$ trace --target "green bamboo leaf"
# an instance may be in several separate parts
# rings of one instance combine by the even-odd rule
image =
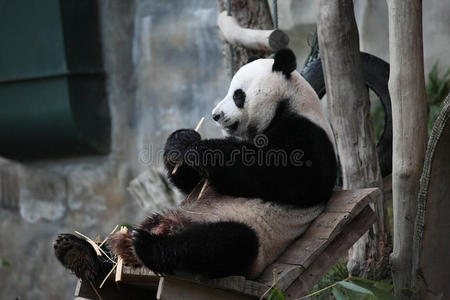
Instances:
[[[367,283],[360,282],[358,285],[367,289],[371,291],[377,299],[384,300],[397,300],[397,299],[394,295],[387,291],[374,285]]]
[[[343,281],[341,281],[336,283],[346,289],[364,294],[371,295],[373,295],[373,293],[369,290],[358,285],[354,283]]]
[[[268,300],[286,300],[285,296],[281,291],[276,288],[273,288],[268,298]]]
[[[346,296],[337,288],[335,287],[332,288],[332,292],[333,296],[337,299],[335,300],[347,300]]]

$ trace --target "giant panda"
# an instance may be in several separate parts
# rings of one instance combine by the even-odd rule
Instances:
[[[164,152],[164,162],[169,178],[175,186],[189,196],[175,209],[148,217],[139,225],[130,229],[128,233],[117,233],[110,237],[104,249],[122,257],[125,263],[131,266],[145,266],[158,274],[175,274],[179,272],[190,272],[213,278],[235,275],[243,275],[253,280],[291,244],[322,211],[333,190],[337,173],[337,165],[332,131],[314,90],[296,70],[296,57],[290,49],[284,49],[275,53],[274,58],[256,59],[241,67],[232,79],[227,95],[212,111],[212,117],[222,128],[227,137],[214,139],[202,139],[199,133],[190,129],[177,130],[168,137]],[[108,261],[100,261],[90,245],[85,241],[69,234],[60,234],[55,243],[55,253],[59,260],[79,277],[97,283],[112,267]]]

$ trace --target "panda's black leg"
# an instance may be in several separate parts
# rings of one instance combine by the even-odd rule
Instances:
[[[71,234],[59,234],[54,244],[55,255],[62,265],[73,272],[77,277],[95,284],[100,283],[112,267],[112,263],[104,257],[99,257],[89,243],[83,239]],[[105,245],[101,248],[109,255],[108,250]]]
[[[201,274],[211,278],[215,278],[233,275],[245,275],[248,268],[258,254],[258,239],[254,230],[244,224],[235,222],[219,222],[213,223],[192,225],[176,235],[153,235],[144,230],[133,230],[132,236],[135,252],[138,258],[149,268],[157,273],[172,274],[175,270]]]

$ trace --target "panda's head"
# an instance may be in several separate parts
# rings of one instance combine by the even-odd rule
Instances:
[[[296,59],[294,53],[289,49],[278,50],[273,59],[257,59],[252,61],[241,67],[232,79],[228,92],[224,99],[215,107],[212,113],[213,118],[224,130],[227,135],[231,135],[245,139],[252,135],[261,133],[269,125],[275,114],[279,102],[284,99],[291,97],[291,94],[297,92],[295,84],[291,80],[291,76],[296,67]]]

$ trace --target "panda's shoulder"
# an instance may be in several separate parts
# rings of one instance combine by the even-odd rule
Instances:
[[[274,116],[271,122],[266,130],[266,135],[275,135],[281,137],[285,135],[287,137],[291,137],[294,135],[298,136],[300,135],[306,138],[309,137],[312,139],[321,137],[326,135],[325,130],[318,125],[313,122],[306,116],[298,113],[291,107],[289,99],[285,99],[280,101],[277,108]]]

